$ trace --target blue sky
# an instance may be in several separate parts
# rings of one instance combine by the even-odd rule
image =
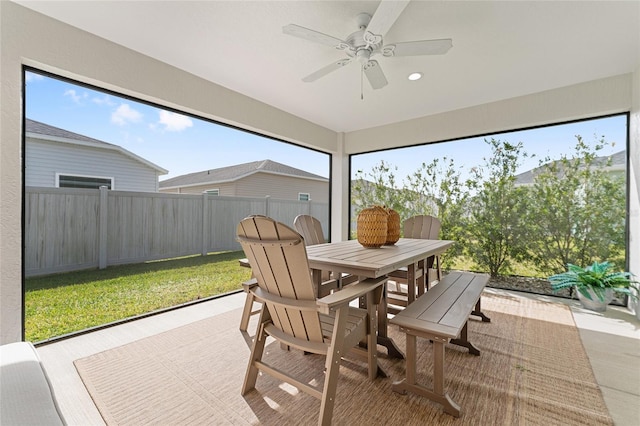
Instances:
[[[183,174],[252,161],[270,159],[326,177],[329,173],[329,156],[325,154],[157,108],[99,91],[27,72],[26,113],[28,118],[120,146],[168,170],[169,174],[161,177],[161,180]],[[498,134],[495,138],[513,143],[523,142],[525,152],[537,155],[523,163],[520,172],[536,167],[540,158],[547,156],[557,158],[563,153],[569,153],[576,142],[575,135],[581,135],[585,141],[593,143],[602,135],[614,144],[601,152],[608,155],[626,148],[626,116],[607,118],[517,132]],[[442,143],[355,156],[352,160],[353,170],[370,170],[382,160],[400,169],[395,173],[398,180],[418,169],[422,162],[430,162],[432,158],[454,157],[456,166],[466,170],[480,164],[490,150],[480,137],[449,143]]]
[[[81,86],[27,72],[26,87],[26,117],[34,120],[120,146],[169,171],[161,180],[188,173],[217,168],[246,162],[269,159],[296,167],[321,176],[328,177],[330,162],[329,155],[198,119],[178,114]]]
[[[523,142],[523,150],[531,156],[524,158],[518,170],[518,174],[538,166],[540,160],[546,158],[559,159],[562,154],[571,155],[577,140],[575,135],[580,135],[585,142],[592,146],[603,137],[610,144],[600,151],[600,155],[609,155],[626,149],[627,131],[625,115],[605,118],[578,122],[569,124],[550,126],[535,129],[504,133],[489,136],[473,138],[444,143],[430,144],[424,146],[377,152],[357,156],[352,159],[352,174],[357,170],[369,171],[382,160],[399,168],[394,173],[398,181],[417,170],[423,162],[428,164],[435,158],[454,158],[456,167],[462,168],[462,177],[468,177],[466,171],[475,166],[484,164],[483,158],[491,155],[491,149],[483,140],[492,138],[513,143]]]

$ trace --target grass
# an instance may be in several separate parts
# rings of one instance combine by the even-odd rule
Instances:
[[[25,336],[27,340],[37,342],[174,306],[240,289],[241,283],[250,277],[250,270],[239,266],[238,259],[244,257],[243,251],[212,253],[206,256],[194,256],[136,264],[109,267],[103,270],[86,270],[26,279],[25,310]],[[535,267],[524,262],[514,266],[512,274],[524,276],[536,276]],[[477,270],[470,259],[461,256],[453,260],[452,269]]]
[[[102,270],[88,270],[26,279],[25,310],[25,336],[27,340],[36,342],[158,310],[212,296],[227,293],[241,288],[241,283],[250,277],[250,270],[239,266],[238,259],[244,257],[243,251],[214,253],[204,256],[195,256],[138,264],[115,266]]]

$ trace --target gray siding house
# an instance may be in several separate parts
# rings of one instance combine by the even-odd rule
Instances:
[[[624,177],[626,172],[626,150],[623,150],[608,156],[597,157],[594,161],[594,165],[598,167],[602,167],[604,171],[609,173],[614,176]],[[545,166],[541,166],[522,173],[515,176],[515,185],[525,185],[523,186],[533,185],[535,179],[537,175],[544,171]],[[607,163],[611,161],[610,165]]]
[[[210,170],[202,171],[179,176],[160,182],[160,192],[198,194],[207,193],[224,196],[249,197],[262,197],[269,196],[276,199],[310,201],[329,203],[329,180],[321,176],[306,172],[296,168],[267,159]]]
[[[25,169],[25,185],[32,187],[61,187],[94,188],[104,185],[114,190],[145,192],[158,192],[160,176],[168,173],[168,171],[121,147],[26,118]]]

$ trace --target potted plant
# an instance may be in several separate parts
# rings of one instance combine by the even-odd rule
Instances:
[[[638,281],[632,280],[632,274],[628,272],[613,272],[614,265],[607,261],[600,263],[596,261],[591,265],[583,268],[572,264],[567,264],[567,271],[562,273],[551,276],[548,278],[551,284],[553,292],[561,289],[574,287],[577,292],[578,298],[584,307],[596,311],[604,311],[609,302],[613,299],[614,293],[626,294],[634,298],[637,297],[631,290]]]

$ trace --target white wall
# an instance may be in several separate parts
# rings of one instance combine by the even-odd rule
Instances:
[[[405,146],[487,134],[573,120],[630,111],[632,99],[632,74],[626,74],[557,89],[448,112],[378,127],[351,132],[346,135],[346,153],[351,154],[388,148],[390,141],[401,141]]]
[[[167,65],[42,15],[9,1],[0,1],[0,49],[2,53],[0,65],[0,302],[0,344],[21,340],[22,323],[21,256],[22,154],[21,149],[22,65],[28,65],[144,100],[234,125],[331,153],[336,150],[336,133],[332,131]]]

